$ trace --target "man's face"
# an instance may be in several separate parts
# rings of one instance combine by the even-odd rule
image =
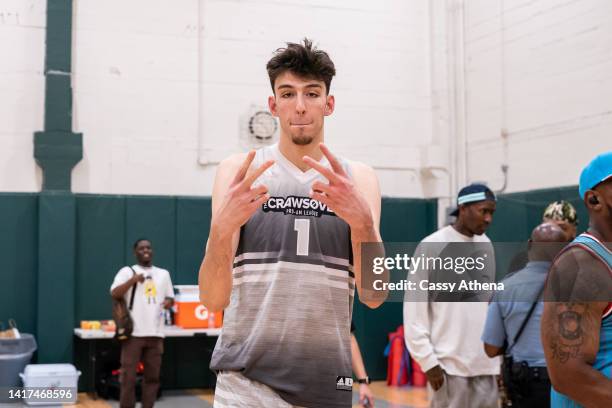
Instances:
[[[139,263],[147,264],[152,262],[153,252],[151,244],[148,240],[141,240],[137,245],[134,251],[135,256]]]
[[[545,217],[543,220],[545,222],[552,223],[560,227],[566,236],[567,242],[572,241],[576,238],[577,230],[576,225],[565,220],[560,220],[550,219]]]
[[[270,110],[274,116],[279,118],[281,129],[281,137],[289,137],[295,145],[307,145],[315,141],[322,141],[324,117],[330,115],[334,108],[334,97],[326,94],[325,82],[318,80],[301,78],[288,71],[278,76],[275,81],[274,88],[275,95],[269,97],[268,101]]]
[[[612,223],[612,178],[609,179],[601,183],[593,189],[599,193],[598,201],[602,204],[602,211],[601,215],[608,220],[608,222]]]
[[[473,234],[478,235],[485,233],[492,221],[496,206],[496,202],[489,200],[487,200],[471,204],[464,205],[460,211],[460,215],[462,218],[463,225]]]

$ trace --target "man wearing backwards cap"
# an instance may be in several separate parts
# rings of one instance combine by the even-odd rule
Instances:
[[[405,340],[412,357],[418,362],[428,379],[431,408],[444,407],[477,407],[482,408],[497,407],[498,403],[497,384],[495,375],[499,374],[500,359],[489,359],[482,348],[479,335],[483,330],[487,312],[487,302],[452,302],[414,301],[415,297],[412,293],[404,304],[404,312]],[[454,224],[442,228],[424,239],[415,253],[415,257],[426,251],[428,257],[442,257],[442,253],[450,245],[430,244],[459,242],[484,244],[492,249],[489,238],[484,234],[491,222],[496,205],[494,193],[483,184],[472,184],[460,190],[457,200],[457,209],[451,214],[457,216],[457,220]],[[416,275],[431,276],[432,271],[418,270]]]
[[[565,248],[557,258],[549,272],[545,294],[545,303],[541,328],[542,342],[553,389],[551,393],[551,407],[609,407],[612,400],[612,203],[612,151],[595,157],[582,171],[579,183],[579,192],[589,213],[589,228]]]

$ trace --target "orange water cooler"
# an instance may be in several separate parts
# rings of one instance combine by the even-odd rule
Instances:
[[[195,285],[177,285],[178,293],[175,298],[175,325],[185,329],[198,328],[218,328],[222,327],[223,312],[211,312],[204,306],[200,303],[198,287]]]

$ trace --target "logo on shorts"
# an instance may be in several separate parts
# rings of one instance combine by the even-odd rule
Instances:
[[[336,382],[336,390],[352,391],[353,380],[352,377],[340,376],[338,376]]]

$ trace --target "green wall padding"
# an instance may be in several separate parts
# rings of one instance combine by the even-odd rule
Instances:
[[[52,363],[72,360],[72,331],[76,324],[74,315],[75,301],[75,266],[76,230],[75,226],[76,210],[75,196],[69,193],[40,193],[38,203],[38,302],[37,323],[38,363]]]
[[[210,198],[172,197],[154,197],[79,195],[77,199],[77,235],[79,244],[77,248],[76,306],[75,311],[76,321],[110,319],[111,304],[109,294],[110,286],[115,275],[121,267],[135,263],[132,247],[135,240],[142,237],[152,240],[154,255],[154,264],[169,271],[174,284],[197,284],[199,267],[202,259],[209,230],[211,211]]]
[[[81,320],[92,320],[109,319],[111,315],[111,302],[109,292],[112,281],[120,266],[124,264],[128,247],[125,230],[126,200],[123,196],[77,196],[77,239],[78,243],[76,261],[77,266],[76,281],[77,292],[76,297],[75,318],[78,324]]]
[[[22,332],[36,333],[38,296],[37,281],[38,235],[38,194],[0,193],[0,321],[6,326],[8,319],[13,318]]]
[[[175,266],[176,262],[176,202],[177,198],[171,197],[126,197],[126,213],[125,217],[126,227],[126,243],[129,248],[126,252],[125,264],[135,264],[135,259],[132,251],[133,243],[140,238],[148,238],[152,243],[154,254],[154,264],[169,271],[174,284],[176,270]]]
[[[211,200],[198,198],[181,198],[177,200],[176,235],[176,256],[177,254],[175,277],[177,284],[198,284],[198,272],[204,254],[210,227],[211,209]]]
[[[499,196],[493,220],[487,234],[494,243],[523,243],[519,245],[500,244],[496,249],[497,279],[501,279],[510,271],[509,267],[512,262],[515,253],[521,250],[526,250],[526,245],[533,229],[542,222],[542,214],[549,203],[559,200],[567,200],[576,208],[579,220],[578,233],[583,232],[588,226],[588,214],[584,205],[578,194],[578,190],[576,186],[506,194]]]
[[[15,317],[22,331],[34,333],[45,331],[38,338],[51,355],[64,356],[70,361],[71,330],[79,321],[110,318],[109,286],[119,268],[134,261],[131,246],[134,240],[142,236],[149,237],[154,245],[154,263],[170,271],[174,284],[197,284],[197,274],[204,251],[210,225],[211,203],[208,197],[158,197],[99,195],[59,195],[0,193],[0,266],[2,270],[0,289],[0,322]],[[576,186],[500,195],[494,220],[488,234],[494,242],[526,240],[532,228],[539,224],[544,207],[553,200],[567,199],[578,209],[581,232],[587,225],[586,211],[578,196]],[[375,310],[370,310],[356,299],[353,316],[368,373],[374,380],[386,377],[386,360],[383,356],[388,334],[402,324],[402,303],[388,303]],[[436,229],[437,205],[435,200],[383,198],[381,232],[385,242],[417,242]],[[49,261],[39,267],[39,241],[41,246],[40,256]],[[38,291],[39,269],[45,289]],[[43,221],[39,227],[39,210]],[[182,382],[176,376],[177,386]],[[71,224],[70,213],[75,221]]]
[[[575,186],[506,194],[498,196],[497,208],[492,223],[487,233],[493,242],[515,242],[526,241],[529,237],[533,228],[541,223],[544,210],[549,203],[558,200],[565,200],[570,202],[577,210],[579,222],[578,233],[584,232],[588,225],[588,214],[584,205],[578,194],[579,189]]]

